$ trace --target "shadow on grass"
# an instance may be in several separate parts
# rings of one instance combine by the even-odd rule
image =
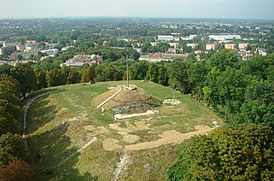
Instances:
[[[61,124],[53,129],[37,136],[33,136],[29,138],[29,157],[31,162],[37,171],[39,176],[41,180],[90,180],[88,181],[98,180],[98,176],[92,176],[89,172],[84,173],[80,173],[76,166],[79,160],[80,153],[77,153],[77,148],[71,146],[71,141],[69,137],[65,135],[70,126],[67,124]]]
[[[38,90],[39,94],[36,92],[32,94],[36,94],[34,95],[30,95],[29,98],[33,98],[36,96],[38,96],[44,93],[49,93],[37,99],[31,104],[31,105],[28,111],[27,116],[27,124],[30,125],[31,123],[31,126],[27,126],[27,130],[30,134],[37,130],[38,128],[43,126],[50,121],[55,118],[56,112],[57,114],[56,105],[49,105],[49,101],[45,99],[50,95],[48,94],[55,93],[64,92],[64,90],[52,89],[50,90],[43,90],[39,91]]]

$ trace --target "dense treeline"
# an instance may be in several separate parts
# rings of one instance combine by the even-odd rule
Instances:
[[[226,124],[224,128],[218,128],[213,131],[207,136],[198,136],[182,144],[177,160],[168,170],[166,176],[166,180],[272,180],[274,177],[274,145],[273,124],[274,116],[273,112],[274,92],[273,78],[274,72],[274,56],[270,55],[265,57],[259,56],[254,57],[250,62],[238,61],[236,56],[231,52],[223,50],[215,54],[208,60],[202,63],[197,63],[186,65],[180,70],[185,70],[184,78],[189,81],[181,81],[182,84],[176,85],[175,87],[186,93],[190,93],[198,100],[203,99],[207,104],[211,106],[225,118]]]
[[[182,147],[177,160],[173,166],[167,171],[167,180],[244,180],[272,180],[274,177],[274,172],[273,168],[274,162],[273,145],[274,147],[273,131],[273,127],[266,126],[261,124],[256,125],[252,124],[237,129],[219,128],[212,132],[207,136],[197,136],[187,141]]]
[[[21,125],[20,121],[21,113],[20,91],[25,92],[26,90],[23,83],[18,81],[12,77],[1,73],[0,78],[0,180],[31,180],[36,178],[36,175],[31,166],[26,163],[26,151],[23,142],[22,136],[20,135],[21,131]],[[15,73],[19,73],[17,68],[9,70],[14,73],[14,77],[16,77]]]

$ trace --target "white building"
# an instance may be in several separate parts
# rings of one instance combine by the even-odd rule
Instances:
[[[88,65],[95,64],[99,64],[103,61],[103,57],[98,55],[92,54],[94,55],[84,55],[80,54],[82,55],[76,55],[72,58],[68,60],[64,63],[60,65],[62,67],[64,65],[73,67],[77,67],[81,66],[85,64],[90,64]]]
[[[181,40],[186,40],[184,41],[192,40],[196,37],[198,36],[196,35],[188,35],[190,36],[182,37],[181,36]]]
[[[69,49],[75,47],[73,46],[65,46],[67,47],[63,47],[61,50],[61,51],[65,51]]]
[[[191,40],[195,38],[196,37],[198,36],[196,35],[189,35],[189,37]]]
[[[212,40],[222,41],[229,40],[237,39],[241,39],[241,36],[239,35],[235,35],[229,34],[227,35],[209,35],[209,39]]]
[[[187,47],[195,48],[197,44],[195,43],[189,43],[188,42]]]
[[[170,41],[174,40],[174,37],[171,35],[158,35],[158,41]]]
[[[4,54],[3,53],[3,49],[1,47],[0,49],[0,55]]]
[[[256,51],[257,53],[263,56],[266,56],[267,54],[265,49],[263,48],[257,48]]]
[[[53,57],[58,53],[58,49],[50,49],[46,50],[41,50],[42,53],[46,53],[48,56]]]

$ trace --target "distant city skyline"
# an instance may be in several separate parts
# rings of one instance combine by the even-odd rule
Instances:
[[[163,17],[172,18],[213,18],[236,19],[261,19],[274,20],[274,13],[273,9],[274,5],[274,0],[196,0],[120,0],[24,0],[26,1],[18,0],[7,1],[5,0],[0,0],[1,6],[0,10],[1,10],[0,18],[32,18],[55,17],[146,17],[159,18]]]

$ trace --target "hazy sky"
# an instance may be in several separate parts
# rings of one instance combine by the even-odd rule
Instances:
[[[191,18],[226,18],[249,19],[270,19],[274,20],[274,0],[0,0],[0,18],[23,17],[56,17],[91,16],[95,17],[100,16],[119,16],[126,17],[124,16],[147,17],[168,17]]]

